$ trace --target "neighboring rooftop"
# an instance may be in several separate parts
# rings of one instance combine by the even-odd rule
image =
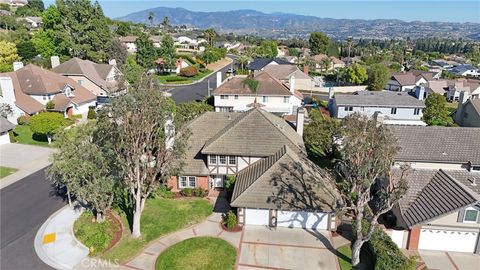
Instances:
[[[260,70],[273,61],[274,62],[280,65],[293,65],[293,64],[284,59],[280,58],[257,58],[248,64],[248,69],[253,70]]]
[[[452,163],[465,164],[470,162],[474,165],[480,165],[480,153],[479,149],[480,143],[480,128],[454,127],[449,127],[429,126],[425,127],[417,126],[392,126],[389,127],[397,138],[400,148],[399,152],[396,156],[396,160],[408,162],[431,162]]]
[[[0,116],[0,133],[8,132],[9,131],[15,128],[15,125],[7,120],[7,119],[2,116]]]
[[[456,211],[461,208],[472,205],[480,201],[480,185],[472,185],[474,179],[480,180],[480,172],[470,172],[466,170],[450,170],[446,171],[442,170],[422,169],[411,169],[404,174],[404,178],[407,182],[409,188],[404,196],[399,203],[399,210],[402,218],[397,222],[397,226],[410,228],[413,226],[450,213]],[[401,170],[395,167],[392,171],[394,178],[398,180],[401,176]]]
[[[331,212],[337,209],[338,195],[335,191],[333,183],[329,182],[320,168],[303,155],[299,155],[284,145],[272,155],[262,159],[250,166],[244,169],[237,174],[235,187],[233,192],[231,205],[235,207],[244,207],[289,210],[294,210]]]
[[[297,79],[312,79],[309,76],[300,70],[298,68],[296,65],[270,65],[265,67],[263,71],[269,74],[273,77],[279,80],[287,80],[292,76],[293,76]]]
[[[353,106],[388,107],[425,107],[424,102],[411,95],[410,93],[404,92],[380,91],[359,91],[353,94],[338,94],[334,96],[337,106]]]

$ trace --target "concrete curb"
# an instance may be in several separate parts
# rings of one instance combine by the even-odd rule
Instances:
[[[161,86],[173,87],[186,86],[193,85],[199,83],[203,81],[208,77],[209,77],[213,74],[214,74],[220,70],[231,64],[234,60],[232,58],[228,57],[226,58],[230,59],[229,63],[213,71],[209,74],[198,80],[191,83],[185,84],[162,84],[160,83]]]
[[[73,224],[76,219],[80,216],[84,209],[76,210],[72,209],[69,205],[65,205],[67,206],[63,207],[50,216],[40,228],[37,232],[34,242],[34,248],[37,255],[44,263],[56,269],[71,269],[82,260],[88,257],[89,249],[80,242],[76,238],[73,232]],[[69,251],[68,245],[64,250],[65,246],[60,248],[63,253],[70,252],[72,248],[77,248],[80,255],[80,260],[74,258],[66,258],[72,260],[73,260],[73,264],[68,264],[64,262],[59,260],[49,253],[49,251],[42,242],[43,236],[49,226],[52,226],[52,222],[56,218],[62,213],[70,210],[75,211],[74,219],[72,223],[67,225],[69,231],[62,231],[62,226],[58,226],[58,224],[54,224],[53,228],[56,233],[65,233],[71,237],[72,242],[70,242],[70,249]],[[57,243],[52,243],[48,245],[54,245]],[[65,258],[70,254],[65,254]]]
[[[21,168],[12,174],[8,176],[7,176],[0,181],[0,190],[30,175],[51,165],[51,161],[38,161],[34,162],[31,162],[35,164],[29,168],[25,169]],[[33,164],[28,164],[31,165]]]

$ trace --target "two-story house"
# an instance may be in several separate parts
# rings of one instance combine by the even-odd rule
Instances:
[[[323,180],[317,167],[306,158],[306,152],[300,130],[296,131],[280,117],[257,107],[245,112],[208,112],[198,117],[189,123],[190,137],[181,174],[169,179],[167,185],[175,192],[185,188],[201,188],[210,191],[223,188],[226,176],[236,176],[236,183],[231,204],[238,208],[239,223],[247,224],[328,229],[331,225],[336,204],[334,188],[326,181],[322,187],[316,184]],[[315,196],[323,202],[330,202],[311,205],[294,199],[301,194]],[[303,116],[300,109],[297,122],[302,122]],[[302,216],[301,221],[297,216]],[[300,129],[304,125],[298,125]]]
[[[235,77],[225,82],[219,87],[212,91],[214,98],[215,111],[219,112],[238,111],[246,111],[257,105],[262,107],[264,110],[281,115],[288,115],[295,114],[297,110],[302,104],[303,96],[300,92],[296,90],[295,81],[295,77],[291,75],[288,85],[283,83],[266,72],[261,72],[252,78],[259,82],[257,93],[253,93],[250,88],[243,83],[244,78]]]
[[[415,86],[426,85],[428,81],[437,79],[441,76],[439,72],[435,72],[414,70],[407,71],[409,72],[393,74],[390,79],[387,83],[384,89],[391,91],[407,92],[412,90]]]
[[[425,88],[420,88],[418,93],[414,93],[383,91],[359,91],[352,94],[336,94],[333,98],[333,93],[330,91],[329,108],[332,115],[337,118],[342,119],[351,114],[356,113],[360,113],[369,117],[382,117],[385,124],[414,125],[427,125],[421,119],[423,114],[422,110],[425,106],[423,101]]]
[[[458,125],[466,127],[480,127],[480,98],[475,97],[470,99],[467,92],[461,92],[458,102],[457,110],[452,114],[453,118]]]
[[[313,78],[308,75],[308,70],[302,71],[295,65],[269,65],[264,68],[264,71],[283,83],[283,84],[288,85],[290,84],[290,80],[292,76],[295,78],[295,89],[307,90],[312,88],[314,84]],[[255,72],[258,74],[259,72]]]
[[[392,230],[388,231],[394,241],[399,247],[414,250],[437,250],[475,253],[480,254],[480,134],[480,128],[446,127],[390,126],[391,130],[397,138],[400,149],[396,156],[392,172],[395,180],[401,177],[407,181],[408,189],[405,195],[386,217],[387,222]],[[403,176],[399,167],[406,163],[411,167]]]
[[[120,71],[113,60],[110,64],[99,64],[88,60],[84,60],[75,57],[65,62],[60,64],[57,57],[53,56],[52,59],[52,71],[67,77],[75,81],[97,96],[105,97],[114,94],[122,89],[119,86],[119,79],[122,75]]]
[[[96,106],[96,96],[79,84],[76,81],[40,67],[30,64],[24,67],[20,62],[21,65],[17,65],[14,72],[0,73],[0,103],[7,103],[12,109],[13,113],[7,116],[9,121],[16,124],[18,117],[23,115],[30,116],[45,110],[48,102],[53,102],[54,108],[49,110],[60,112],[67,117],[77,114],[81,114],[86,119],[89,108]]]

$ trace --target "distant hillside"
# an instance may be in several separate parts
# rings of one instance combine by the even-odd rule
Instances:
[[[334,38],[341,39],[351,36],[358,38],[400,38],[443,37],[471,39],[480,40],[480,24],[474,23],[421,22],[407,22],[399,20],[387,20],[383,19],[375,20],[341,19],[322,18],[311,16],[281,13],[268,14],[252,10],[239,10],[220,12],[198,12],[180,8],[159,7],[129,14],[117,19],[125,21],[130,21],[138,23],[149,23],[148,14],[152,11],[155,15],[154,23],[161,23],[163,17],[168,16],[172,25],[186,25],[203,29],[212,27],[221,32],[231,32],[239,34],[250,34],[268,37],[282,38],[305,37],[312,31],[322,31]]]

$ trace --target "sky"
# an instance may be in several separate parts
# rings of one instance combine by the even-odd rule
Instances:
[[[469,22],[480,23],[480,0],[425,0],[421,1],[415,0],[374,0],[369,1],[335,0],[301,0],[297,1],[275,0],[245,0],[241,1],[223,0],[201,0],[193,1],[179,0],[173,1],[151,0],[98,0],[107,16],[114,18],[123,16],[133,12],[158,7],[180,7],[195,11],[223,11],[243,9],[252,9],[267,13],[281,12],[315,16],[326,18],[349,19],[398,19],[406,21],[431,21],[454,22]],[[44,0],[47,5],[55,0]]]

